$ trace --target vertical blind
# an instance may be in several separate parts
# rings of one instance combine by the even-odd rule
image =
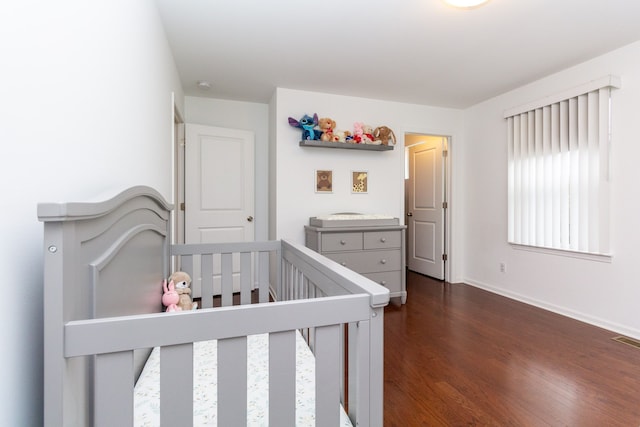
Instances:
[[[508,238],[510,243],[532,246],[598,254],[609,254],[609,166],[611,87],[619,87],[619,80],[611,75],[537,103],[507,111],[505,115],[508,133]]]

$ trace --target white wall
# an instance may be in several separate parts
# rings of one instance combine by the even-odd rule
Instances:
[[[253,131],[255,135],[255,211],[254,215],[255,221],[255,232],[256,240],[266,240],[268,236],[267,228],[268,224],[268,199],[269,195],[268,174],[268,104],[252,103],[190,96],[185,98],[185,122],[220,127]]]
[[[464,213],[465,244],[464,253],[464,281],[482,287],[629,335],[640,337],[640,318],[638,311],[640,288],[638,284],[638,248],[640,244],[640,230],[637,224],[640,212],[637,184],[640,180],[638,137],[640,133],[640,41],[477,105],[465,111],[465,138],[462,168],[464,172]],[[517,250],[507,244],[507,202],[506,193],[507,171],[506,125],[502,115],[505,109],[544,97],[603,76],[609,74],[620,75],[623,87],[613,93],[613,104],[611,229],[613,257],[609,263]],[[507,273],[499,273],[499,262],[506,262]]]
[[[271,141],[276,190],[276,218],[272,218],[276,238],[288,238],[304,244],[304,225],[308,224],[308,217],[340,212],[382,213],[397,216],[404,224],[404,136],[405,132],[428,133],[452,136],[452,156],[456,159],[456,147],[462,131],[462,111],[439,108],[278,88],[271,104],[277,109],[274,115],[275,141]],[[337,123],[336,129],[353,130],[353,122],[361,121],[374,127],[382,125],[390,126],[399,142],[393,151],[370,151],[300,147],[301,130],[288,125],[288,116],[298,119],[304,114],[316,113],[321,117],[332,117]],[[351,194],[349,173],[354,170],[365,170],[369,172],[369,194]],[[317,169],[333,169],[333,194],[315,194],[315,173]],[[455,189],[451,207],[455,206]]]
[[[36,203],[43,201],[80,200],[104,191],[116,191],[135,184],[153,185],[168,198],[171,192],[171,138],[172,114],[171,93],[175,90],[178,107],[182,110],[182,94],[175,67],[155,6],[150,0],[95,2],[77,1],[60,2],[38,1],[4,2],[0,9],[0,51],[2,55],[0,120],[3,160],[0,175],[2,188],[0,232],[0,263],[9,291],[0,314],[0,330],[2,378],[0,389],[0,424],[10,426],[42,426],[42,329],[42,225],[36,218]]]

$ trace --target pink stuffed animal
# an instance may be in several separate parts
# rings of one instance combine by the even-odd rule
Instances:
[[[353,141],[356,143],[362,143],[362,140],[364,132],[363,126],[364,126],[362,122],[355,122],[353,126],[354,128],[353,137]]]
[[[175,285],[172,279],[167,286],[166,280],[164,280],[163,285],[164,293],[162,297],[162,301],[163,305],[167,307],[166,312],[182,311],[181,307],[177,305],[180,299],[179,295],[175,289]]]

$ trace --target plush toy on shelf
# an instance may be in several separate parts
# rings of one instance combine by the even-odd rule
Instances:
[[[353,135],[353,141],[356,143],[362,143],[363,141],[363,137],[364,131],[363,126],[365,125],[361,122],[355,122],[353,126],[354,130]]]
[[[188,273],[181,271],[177,271],[172,274],[168,279],[170,284],[174,282],[175,290],[179,297],[179,301],[177,303],[178,307],[182,310],[192,310],[198,307],[192,300],[191,295],[191,278]]]
[[[314,128],[318,125],[318,115],[314,113],[313,117],[306,114],[302,117],[299,121],[291,117],[288,118],[288,121],[291,126],[302,129],[302,140],[320,140],[321,134],[322,132]]]
[[[353,134],[350,131],[346,130],[348,131],[344,131],[345,138],[345,142],[351,143],[355,143]]]
[[[178,305],[180,298],[178,294],[175,289],[175,285],[173,281],[170,281],[167,285],[167,280],[164,280],[163,284],[163,288],[164,292],[162,298],[162,303],[166,307],[166,312],[173,312],[183,310]]]
[[[396,138],[394,133],[391,129],[386,126],[380,126],[376,127],[373,133],[375,141],[379,141],[383,145],[389,145],[390,140],[394,146],[396,143]]]
[[[334,130],[333,135],[333,142],[342,142],[342,143],[346,142],[346,131]]]
[[[318,122],[318,127],[322,133],[320,139],[327,142],[336,142],[334,139],[334,131],[336,123],[333,119],[329,118],[320,118]]]
[[[364,124],[363,125],[363,133],[362,137],[363,141],[361,142],[368,144],[373,144],[374,142],[373,130],[372,126]]]

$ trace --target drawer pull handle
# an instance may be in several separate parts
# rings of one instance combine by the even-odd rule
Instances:
[[[345,240],[341,240],[340,243],[342,245],[346,245],[346,241]]]
[[[387,262],[387,260],[386,259],[382,259],[381,262],[381,264],[386,264]]]
[[[383,243],[387,242],[386,241],[386,238],[383,237],[379,240]]]

